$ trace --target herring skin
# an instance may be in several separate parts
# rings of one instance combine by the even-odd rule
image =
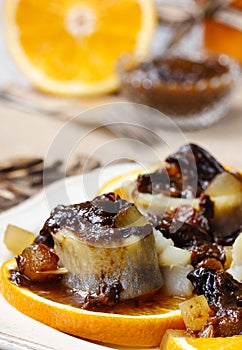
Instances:
[[[83,240],[68,229],[61,229],[57,232],[53,236],[55,242],[56,252],[59,257],[62,264],[67,268],[69,272],[64,278],[64,283],[73,289],[93,295],[97,294],[100,285],[104,283],[110,286],[118,282],[121,284],[122,288],[120,295],[120,300],[131,299],[136,297],[154,293],[163,286],[163,281],[159,265],[157,256],[153,231],[150,225],[142,226],[145,235],[135,237],[133,236],[123,239],[124,241],[117,245],[99,244],[92,244]]]

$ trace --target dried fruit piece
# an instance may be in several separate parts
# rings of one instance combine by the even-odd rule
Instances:
[[[38,272],[44,271],[57,270],[57,263],[59,259],[57,255],[49,249],[46,245],[42,244],[32,244],[34,245],[29,245],[25,248],[21,254],[16,257],[17,264],[18,266],[18,270],[20,274],[26,277],[32,281],[36,281],[41,282],[51,279],[55,279],[57,276],[57,274],[49,274],[51,273],[42,274]]]

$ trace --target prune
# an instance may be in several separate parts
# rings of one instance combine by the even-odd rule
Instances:
[[[210,234],[210,219],[211,214],[209,211],[209,218],[208,220],[204,214],[205,211],[202,205],[199,211],[191,206],[184,205],[174,209],[168,209],[160,220],[156,219],[156,228],[160,230],[166,238],[170,238],[174,240],[175,245],[181,248],[186,248],[191,247],[198,244],[198,242],[212,242],[212,238]],[[153,220],[154,223],[154,217]]]
[[[181,206],[175,209],[171,209],[166,211],[163,218],[160,218],[160,221],[156,220],[156,228],[159,229],[166,238],[171,238],[177,247],[188,249],[192,252],[191,257],[191,263],[194,267],[203,260],[206,259],[211,258],[215,259],[223,265],[225,262],[225,254],[222,246],[213,242],[213,237],[211,234],[211,230],[210,226],[213,219],[213,213],[214,211],[213,204],[208,196],[202,194],[200,202],[199,210],[187,205]]]
[[[209,153],[198,145],[192,144],[186,144],[175,153],[167,157],[165,166],[150,174],[139,175],[137,179],[137,188],[138,192],[147,193],[154,193],[152,194],[161,193],[172,197],[183,198],[188,198],[199,197],[216,175],[225,171],[224,167]]]
[[[198,226],[194,225],[191,225],[185,222],[174,221],[168,228],[164,229],[164,226],[159,226],[160,231],[161,231],[166,238],[171,238],[176,246],[180,248],[189,248],[195,246],[197,246],[198,242],[209,241],[211,240],[210,236],[203,230]]]
[[[190,180],[191,184],[193,179],[197,175],[197,196],[199,196],[207,187],[209,183],[216,175],[225,171],[224,167],[208,152],[204,149],[197,145],[193,144],[187,144],[182,147],[175,153],[167,157],[166,162],[170,163],[174,163],[178,164],[182,172]]]
[[[207,337],[207,333],[211,337],[227,337],[242,334],[242,308],[231,307],[227,309],[223,309],[214,316],[207,321],[198,335],[200,337]]]
[[[177,247],[187,249],[191,252],[191,263],[194,267],[200,262],[205,259],[209,258],[213,258],[219,261],[223,265],[225,262],[225,254],[222,246],[216,244],[211,241],[211,237],[207,232],[196,225],[192,225],[185,222],[179,222],[177,221],[169,225],[166,221],[167,226],[165,228],[163,220],[163,227],[160,223],[159,229],[163,234],[167,238],[171,238]]]
[[[225,246],[231,246],[234,242],[235,240],[241,232],[242,230],[242,225],[239,229],[225,235],[226,236],[221,236],[219,232],[213,231],[215,232],[212,232],[213,241],[218,244]]]
[[[201,267],[189,273],[187,277],[190,280],[194,287],[194,293],[205,296],[210,307],[213,312],[213,316],[207,321],[198,335],[201,337],[205,336],[224,337],[241,334],[242,330],[242,310],[241,306],[242,290],[242,283],[235,280],[233,278],[230,274],[224,271]]]
[[[212,269],[206,268],[201,267],[189,273],[187,277],[190,280],[194,287],[194,293],[205,296],[210,306],[214,311],[218,311],[225,308],[232,307],[237,307],[242,295],[242,284],[236,280],[228,273],[224,271],[220,271]]]

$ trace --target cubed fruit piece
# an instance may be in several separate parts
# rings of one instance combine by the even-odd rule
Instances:
[[[12,252],[15,255],[19,255],[24,249],[24,248],[30,244],[32,244],[35,238],[35,234],[34,233],[16,226],[9,224],[6,229],[4,235],[4,242],[8,250]]]
[[[207,302],[206,298],[202,295],[198,296],[196,296],[179,304],[179,306],[185,325],[188,330],[197,331],[201,330],[202,327],[209,318],[210,309]]]

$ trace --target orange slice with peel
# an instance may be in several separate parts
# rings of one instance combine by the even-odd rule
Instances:
[[[107,343],[127,346],[148,347],[152,347],[159,346],[162,337],[167,328],[175,328],[180,329],[185,327],[178,306],[180,299],[172,298],[161,296],[159,301],[146,303],[143,307],[134,308],[130,305],[121,313],[111,313],[90,311],[46,299],[42,296],[36,294],[25,287],[20,287],[10,281],[10,271],[16,268],[16,263],[14,259],[5,262],[1,268],[0,280],[1,292],[6,300],[21,312],[37,320],[63,332],[90,340]]]
[[[237,350],[241,349],[242,345],[242,336],[232,336],[234,337],[216,338],[199,338],[177,337],[172,337],[168,339],[166,350],[219,350]]]
[[[65,95],[92,95],[110,92],[118,88],[119,81],[115,70],[118,58],[124,54],[132,54],[136,58],[146,56],[149,52],[156,23],[156,14],[153,0],[64,0],[60,1],[46,0],[18,0],[11,1],[5,0],[4,14],[6,39],[11,53],[16,62],[26,76],[35,86],[47,92]]]

